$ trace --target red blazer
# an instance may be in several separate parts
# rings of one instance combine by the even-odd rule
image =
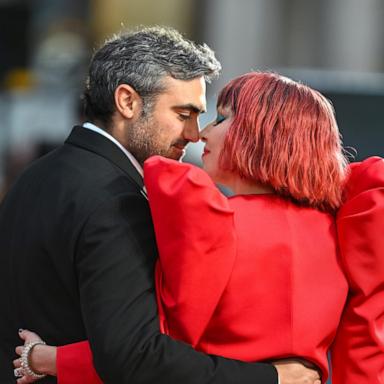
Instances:
[[[228,199],[221,194],[205,172],[194,166],[156,157],[146,162],[144,172],[160,256],[156,272],[158,301],[162,330],[177,339],[186,341],[199,351],[246,361],[271,360],[296,356],[309,360],[322,370],[324,382],[328,375],[327,352],[334,338],[347,294],[347,284],[338,259],[335,222],[331,215],[311,208],[301,207],[275,194],[236,196]]]
[[[210,353],[248,361],[275,359],[299,355],[321,367],[324,382],[328,373],[326,353],[334,337],[346,296],[347,284],[340,268],[335,241],[335,226],[331,216],[313,209],[300,207],[275,195],[257,195],[239,196],[228,199],[219,193],[207,175],[196,167],[155,157],[145,163],[145,180],[149,196],[160,254],[156,275],[159,312],[162,330],[175,338],[189,342],[197,349]],[[58,348],[57,361],[59,383],[98,383],[97,379],[87,382],[82,375],[79,381],[74,381],[79,360],[91,354],[85,342]],[[92,368],[89,363],[87,374],[91,377]],[[87,369],[84,365],[81,369],[83,374]],[[77,360],[71,362],[70,355]]]

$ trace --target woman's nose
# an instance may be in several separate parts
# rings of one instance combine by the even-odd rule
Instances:
[[[201,130],[199,134],[200,138],[201,141],[205,142],[207,140],[207,136],[209,129],[209,128],[211,124],[206,125],[202,130]]]

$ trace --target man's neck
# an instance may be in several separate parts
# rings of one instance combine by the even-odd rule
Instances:
[[[107,131],[106,130],[101,128],[95,124],[90,122],[87,122],[82,125],[86,128],[96,132],[104,136],[111,141],[121,149],[129,159],[140,175],[143,177],[143,171],[142,166],[134,156],[124,145],[121,141],[119,141],[117,137],[112,135],[112,133]]]

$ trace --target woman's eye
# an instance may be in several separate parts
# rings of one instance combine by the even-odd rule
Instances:
[[[226,120],[226,117],[220,114],[218,114],[215,121],[214,121],[213,125],[215,126],[221,123],[225,120]]]

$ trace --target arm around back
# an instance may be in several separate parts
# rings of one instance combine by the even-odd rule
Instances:
[[[182,342],[178,342],[160,333],[154,287],[154,266],[156,259],[155,240],[147,201],[139,194],[130,193],[113,198],[99,206],[89,218],[83,230],[79,241],[76,262],[83,316],[94,359],[95,368],[105,383],[172,383],[199,384],[210,383],[273,384],[277,383],[277,372],[271,365],[259,363],[249,364],[213,356],[208,356],[198,352]]]

